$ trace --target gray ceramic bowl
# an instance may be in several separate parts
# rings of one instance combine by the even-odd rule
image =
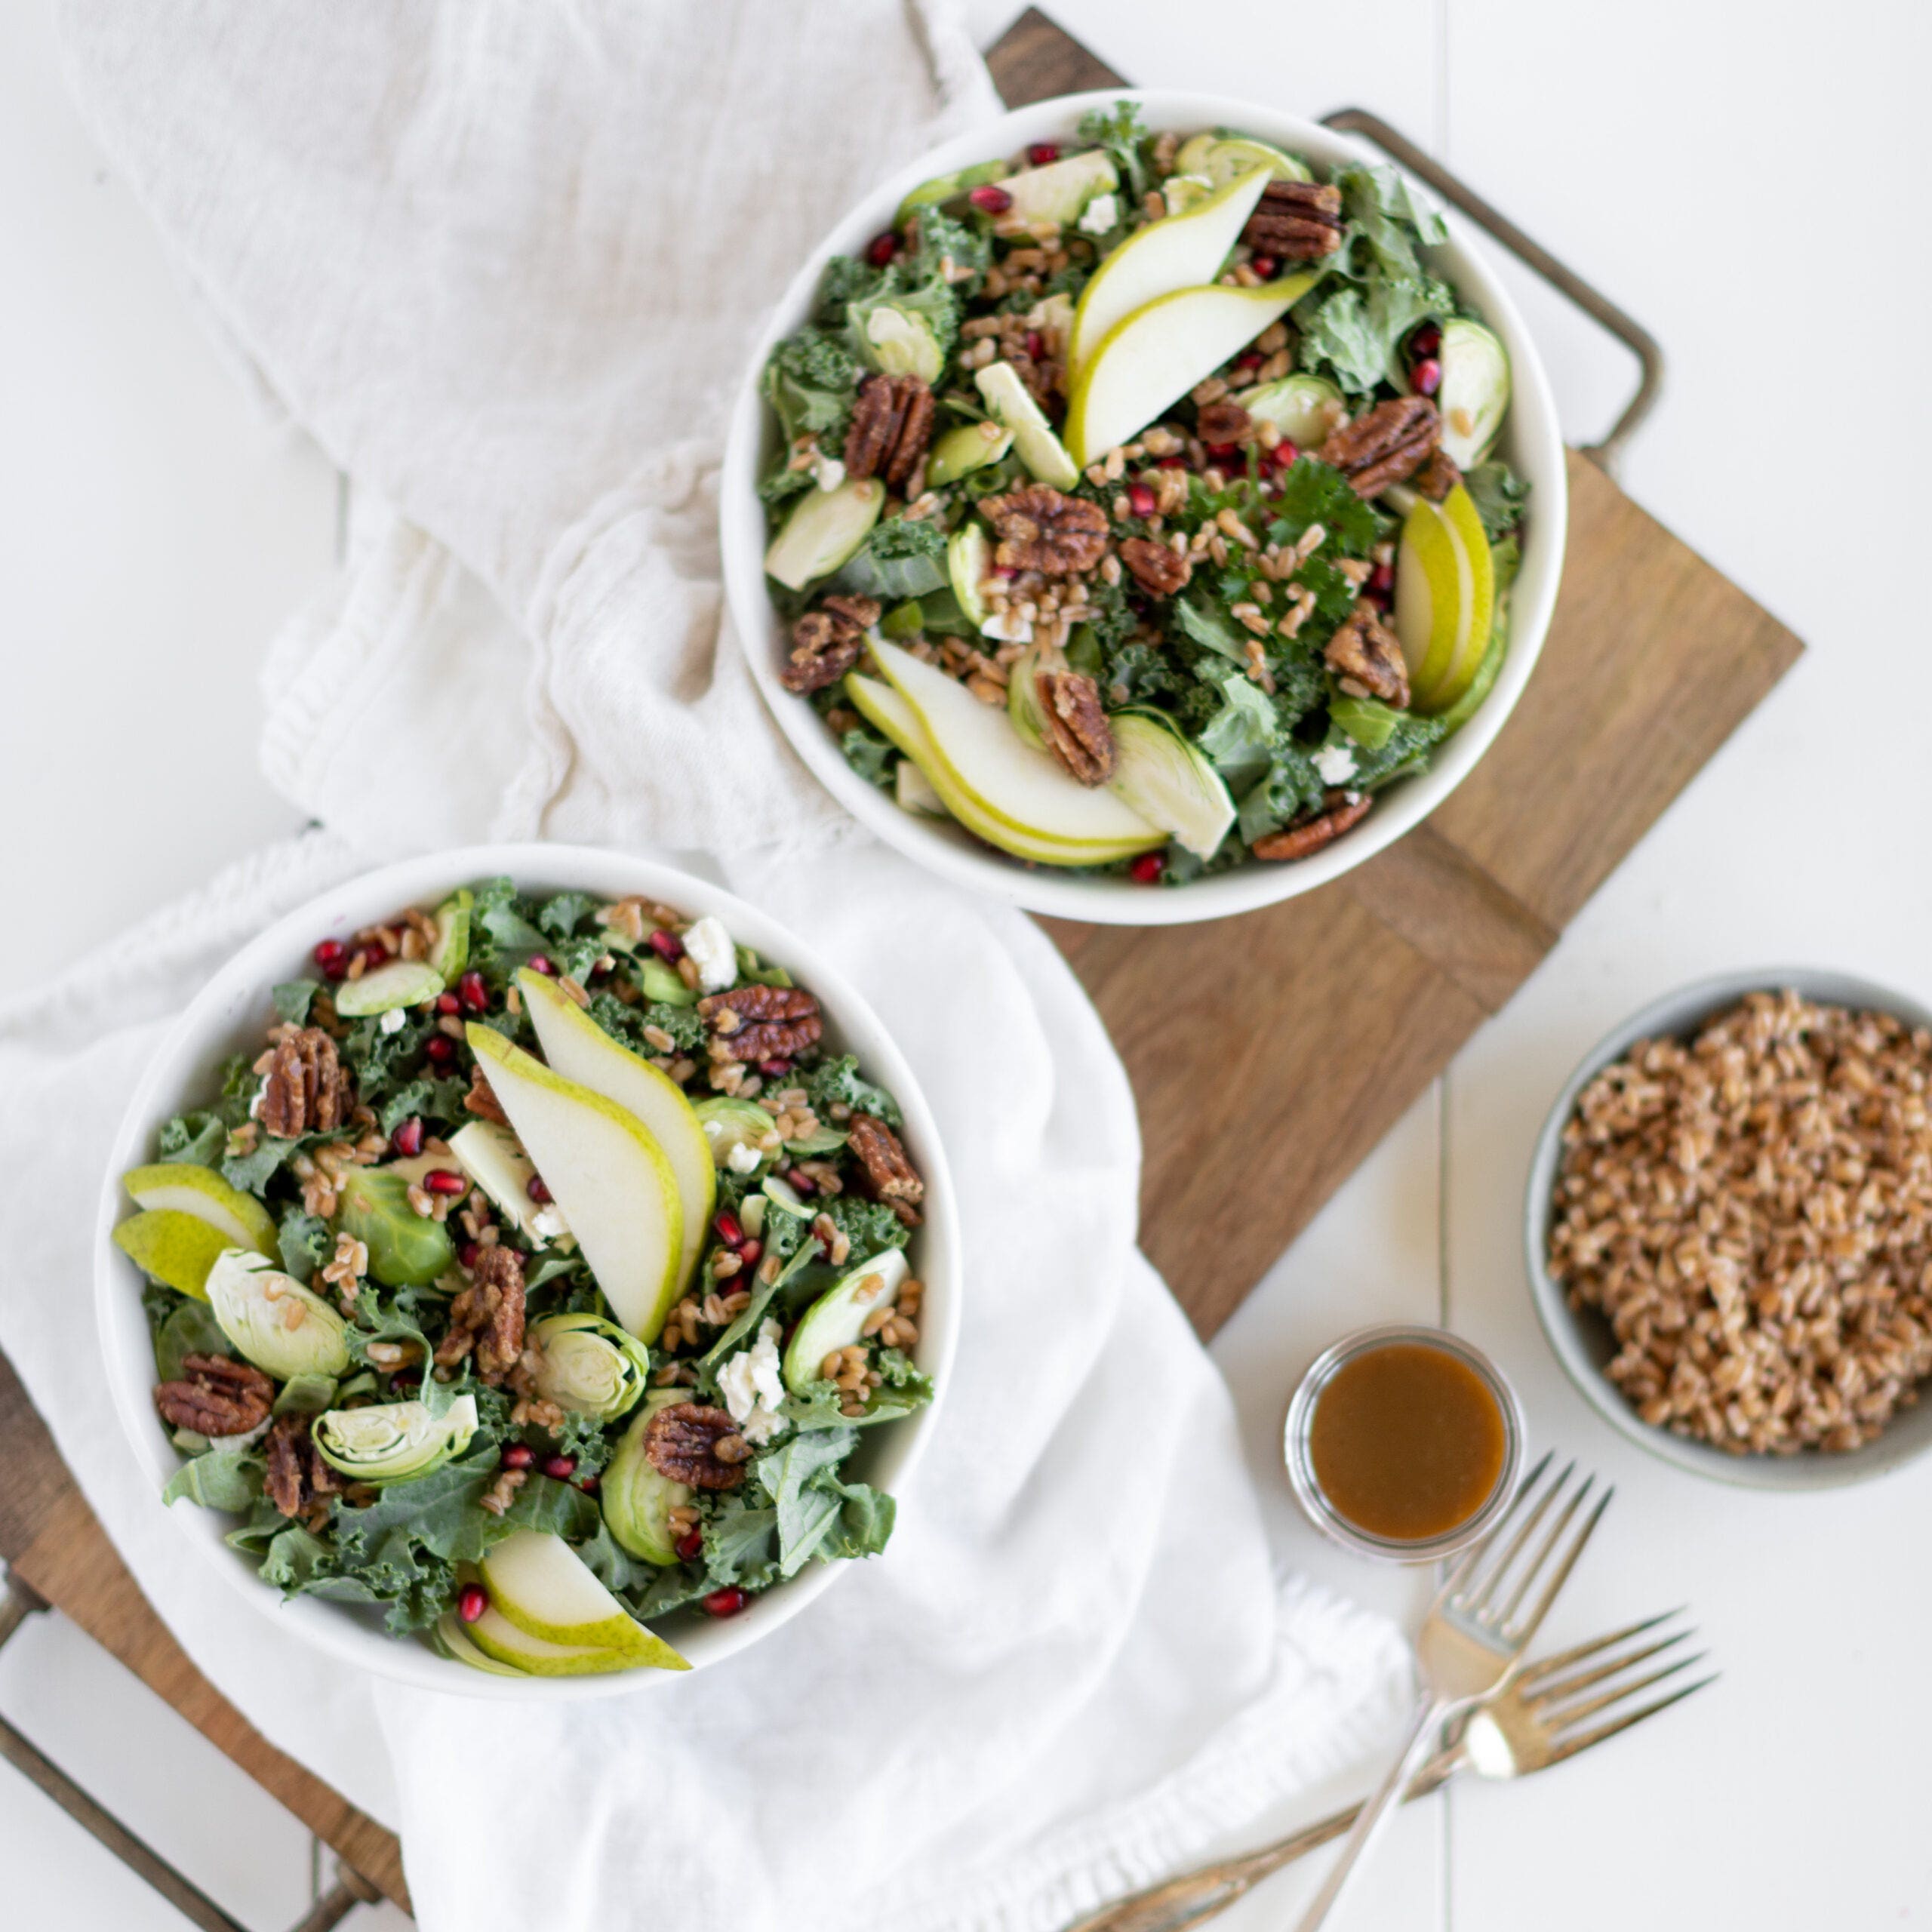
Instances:
[[[1609,1321],[1595,1310],[1573,1311],[1545,1266],[1562,1131],[1588,1081],[1641,1038],[1691,1035],[1702,1023],[1755,991],[1792,989],[1813,1001],[1890,1013],[1912,1026],[1932,1028],[1932,1011],[1915,999],[1850,974],[1817,968],[1781,968],[1734,972],[1696,983],[1649,1004],[1597,1044],[1558,1095],[1540,1134],[1530,1171],[1524,1217],[1527,1267],[1537,1314],[1557,1358],[1580,1392],[1611,1426],[1641,1447],[1681,1469],[1736,1485],[1766,1490],[1815,1491],[1845,1485],[1889,1472],[1932,1447],[1932,1389],[1899,1413],[1877,1439],[1849,1453],[1805,1451],[1789,1456],[1737,1456],[1644,1423],[1603,1372],[1616,1350]]]

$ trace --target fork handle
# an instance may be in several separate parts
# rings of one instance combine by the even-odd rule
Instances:
[[[1365,1850],[1386,1826],[1422,1762],[1447,1713],[1454,1706],[1447,1700],[1432,1695],[1424,1700],[1401,1751],[1375,1793],[1361,1807],[1348,1839],[1297,1925],[1297,1932],[1317,1932],[1343,1892]]]

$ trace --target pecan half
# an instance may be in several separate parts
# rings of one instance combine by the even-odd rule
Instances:
[[[849,1146],[864,1169],[867,1191],[872,1198],[891,1207],[902,1223],[909,1227],[919,1226],[921,1219],[918,1204],[924,1198],[924,1182],[911,1164],[899,1137],[884,1121],[869,1114],[854,1114],[849,1124]]]
[[[882,472],[891,487],[900,490],[923,459],[930,441],[934,413],[934,401],[928,385],[911,375],[891,376],[881,373],[870,376],[860,386],[844,450],[844,460],[848,479],[863,480]]]
[[[1241,238],[1257,254],[1288,260],[1312,260],[1333,252],[1341,242],[1342,195],[1334,186],[1272,179],[1242,231]]]
[[[277,1419],[265,1442],[266,1492],[281,1515],[295,1519],[310,1512],[315,1503],[343,1487],[337,1473],[323,1458],[312,1440],[309,1416],[291,1414]]]
[[[1419,493],[1434,502],[1441,502],[1462,481],[1462,472],[1446,450],[1438,445],[1414,474],[1412,480]]]
[[[1324,651],[1324,662],[1338,675],[1343,692],[1352,697],[1372,696],[1398,709],[1407,709],[1411,699],[1406,663],[1398,638],[1382,623],[1377,608],[1366,598],[1360,598],[1330,641]]]
[[[267,1419],[274,1401],[274,1385],[267,1376],[249,1364],[224,1357],[189,1354],[183,1359],[183,1379],[159,1383],[153,1394],[158,1412],[171,1427],[193,1430],[211,1438],[246,1435]]]
[[[1223,399],[1201,406],[1197,415],[1197,432],[1202,443],[1217,447],[1239,444],[1253,434],[1254,423],[1249,413],[1239,404]]]
[[[743,1061],[792,1057],[820,1040],[823,1029],[817,998],[801,989],[753,985],[700,998],[697,1009],[719,1044],[728,1046],[731,1059]]]
[[[481,1065],[473,1069],[471,1087],[463,1097],[463,1106],[466,1112],[485,1121],[500,1125],[508,1125],[507,1118],[488,1082]]]
[[[1341,425],[1331,432],[1318,451],[1320,460],[1344,471],[1358,496],[1371,498],[1390,485],[1408,478],[1421,467],[1439,445],[1441,421],[1434,405],[1426,397],[1413,395],[1382,402],[1352,422]]]
[[[878,621],[881,608],[872,598],[855,595],[833,595],[825,598],[819,608],[801,616],[792,629],[792,649],[779,673],[781,683],[793,694],[803,694],[827,687],[839,680],[857,663],[864,647],[866,631]]]
[[[1360,822],[1367,814],[1373,801],[1370,795],[1331,791],[1324,795],[1321,811],[1307,816],[1287,827],[1255,841],[1250,848],[1256,857],[1267,860],[1291,861],[1305,857],[1322,848]]]
[[[1041,669],[1035,675],[1048,746],[1069,772],[1082,785],[1093,788],[1105,783],[1113,774],[1116,758],[1115,744],[1094,678],[1082,673]]]
[[[1152,595],[1166,596],[1178,593],[1190,580],[1192,565],[1190,558],[1159,543],[1137,536],[1124,540],[1118,546],[1120,558],[1138,582]]]
[[[979,507],[991,523],[998,539],[994,560],[1001,568],[1037,571],[1046,575],[1067,575],[1089,570],[1098,564],[1106,549],[1109,526],[1106,512],[1097,504],[1065,494],[1048,485],[1033,483],[1008,494],[983,500]]]
[[[331,1131],[346,1124],[354,1104],[353,1087],[348,1071],[341,1065],[334,1041],[317,1026],[307,1026],[287,1035],[272,1048],[259,1116],[263,1129],[272,1137],[291,1138],[305,1134]]]
[[[519,1363],[525,1337],[525,1294],[522,1257],[515,1250],[497,1243],[480,1247],[471,1268],[472,1282],[455,1296],[450,1306],[450,1329],[436,1348],[435,1361],[439,1366],[453,1366],[474,1352],[478,1378],[491,1386],[500,1386]]]
[[[661,1475],[695,1487],[713,1491],[736,1489],[746,1480],[743,1454],[746,1444],[736,1421],[723,1409],[680,1401],[660,1410],[647,1425],[643,1442],[646,1458]]]

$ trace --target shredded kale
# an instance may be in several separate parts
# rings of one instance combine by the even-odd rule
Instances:
[[[1105,149],[1115,162],[1121,177],[1123,188],[1137,202],[1153,184],[1151,162],[1152,140],[1141,120],[1138,103],[1121,100],[1111,109],[1094,109],[1082,117],[1078,130],[1081,140]]]
[[[877,523],[834,580],[841,590],[889,602],[923,596],[947,584],[946,534],[942,527],[930,521],[900,517]]]

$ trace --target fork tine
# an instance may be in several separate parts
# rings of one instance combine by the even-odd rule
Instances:
[[[1527,1620],[1512,1626],[1512,1640],[1524,1646],[1531,1641],[1598,1526],[1615,1492],[1614,1486],[1606,1488],[1574,1534],[1566,1552],[1558,1558],[1555,1569]],[[1559,1524],[1537,1558],[1532,1574],[1540,1569],[1556,1542],[1562,1525]],[[1575,1500],[1580,1504],[1589,1488],[1588,1482]],[[1565,1522],[1571,1512],[1565,1511]]]
[[[1553,1451],[1546,1451],[1525,1478],[1521,1480],[1508,1506],[1495,1524],[1457,1557],[1438,1593],[1446,1601],[1465,1588],[1475,1567],[1500,1537],[1518,1511],[1523,1508],[1552,1460]]]
[[[1697,1653],[1678,1660],[1645,1676],[1624,1684],[1612,1685],[1589,1699],[1570,1709],[1549,1713],[1549,1721],[1561,1731],[1620,1703],[1626,1698],[1675,1675],[1703,1661],[1709,1653]]]
[[[1637,1636],[1684,1612],[1684,1605],[1637,1622],[1625,1629],[1533,1662],[1518,1673],[1516,1681],[1519,1687],[1526,1687],[1540,1681],[1553,1672],[1600,1654],[1631,1638]]]
[[[1489,1570],[1479,1595],[1474,1594],[1475,1574],[1501,1538],[1512,1518],[1529,1502],[1552,1458],[1547,1453],[1520,1487],[1510,1506],[1494,1529],[1474,1546],[1469,1558],[1457,1571],[1457,1592],[1464,1598],[1464,1607],[1472,1614],[1479,1611],[1503,1576],[1506,1574],[1556,1497],[1563,1491],[1576,1466],[1574,1460],[1535,1500],[1493,1568]]]
[[[1527,1700],[1540,1707],[1560,1703],[1601,1681],[1622,1673],[1694,1636],[1695,1627],[1687,1627],[1654,1643],[1610,1660],[1594,1668],[1537,1690],[1524,1692]]]
[[[1718,1679],[1721,1673],[1714,1672],[1709,1677],[1681,1687],[1647,1706],[1624,1715],[1578,1737],[1564,1740],[1553,1749],[1549,1761],[1553,1764],[1574,1756],[1690,1697]]]
[[[1500,1629],[1508,1627],[1531,1587],[1560,1543],[1577,1509],[1589,1497],[1595,1478],[1588,1475],[1580,1489],[1571,1496],[1522,1572],[1500,1611],[1494,1612],[1491,1619]],[[1499,1588],[1502,1581],[1500,1575],[1496,1581]]]

